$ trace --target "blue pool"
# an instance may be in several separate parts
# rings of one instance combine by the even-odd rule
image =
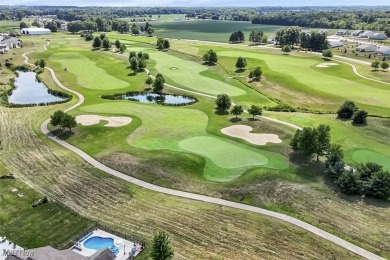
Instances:
[[[87,248],[97,250],[108,248],[116,254],[118,253],[118,249],[115,247],[114,243],[114,239],[110,238],[105,238],[97,236],[95,236],[86,240],[83,245]]]

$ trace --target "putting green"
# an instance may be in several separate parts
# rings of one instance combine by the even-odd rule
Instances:
[[[383,166],[383,170],[390,171],[390,158],[382,154],[368,150],[358,150],[353,153],[352,158],[354,162],[361,163],[372,162],[377,163]]]
[[[246,145],[210,136],[207,136],[206,129],[208,121],[207,115],[203,112],[193,109],[174,107],[167,107],[124,101],[118,101],[101,104],[91,105],[79,108],[82,113],[88,113],[126,115],[132,117],[139,117],[142,121],[142,125],[136,129],[128,136],[127,141],[131,146],[147,150],[161,150],[165,149],[174,151],[195,153],[204,157],[206,162],[203,173],[208,180],[217,181],[229,181],[239,176],[249,169],[256,167],[263,167],[275,169],[283,169],[287,168],[289,164],[286,158],[278,154],[259,149],[253,148]],[[125,127],[122,131],[128,131]]]
[[[205,93],[216,95],[223,93],[227,94],[230,96],[234,96],[245,95],[245,91],[237,87],[203,75],[202,72],[208,71],[208,66],[198,63],[182,59],[179,58],[168,53],[155,51],[155,52],[150,53],[150,58],[157,62],[155,67],[158,72],[171,79],[177,83],[191,89]],[[178,68],[174,70],[170,69],[174,66]]]
[[[76,76],[77,82],[80,86],[90,89],[95,89],[104,90],[125,88],[130,86],[130,83],[127,82],[111,75],[105,70],[97,66],[96,62],[92,61],[86,56],[79,52],[62,52],[53,54],[49,58],[50,60],[61,64],[62,68],[67,68],[68,72]],[[110,59],[110,62],[118,62],[111,58],[100,55],[98,59]]]
[[[390,89],[384,85],[379,87],[377,83],[362,79],[354,75],[352,69],[348,65],[342,64],[336,67],[328,68],[326,70],[315,67],[322,62],[317,59],[306,58],[302,58],[290,55],[279,55],[263,53],[257,53],[241,51],[221,51],[217,52],[219,56],[234,57],[242,57],[258,59],[265,61],[270,70],[287,75],[307,86],[313,91],[319,94],[323,93],[329,95],[335,95],[349,100],[353,100],[358,103],[374,105],[386,108],[390,108],[390,102],[388,102],[390,94]],[[349,72],[349,78],[338,76],[337,70],[345,68],[348,67],[348,70],[342,70]],[[294,88],[291,84],[284,87]]]

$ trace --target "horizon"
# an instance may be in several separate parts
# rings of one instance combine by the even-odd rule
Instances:
[[[3,0],[1,6],[24,6],[29,7],[33,6],[40,7],[44,6],[75,7],[237,7],[235,8],[244,7],[321,7],[367,7],[390,6],[389,2],[386,0],[379,0],[374,3],[372,1],[362,0],[347,0],[340,4],[340,1],[334,0],[330,0],[325,2],[317,0],[312,1],[302,0],[298,0],[293,2],[286,0],[280,0],[276,5],[274,0],[265,0],[260,2],[253,0],[249,0],[237,6],[237,2],[232,0],[196,0],[189,2],[185,0],[160,0],[158,5],[156,5],[156,1],[152,0],[145,0],[141,2],[121,0],[110,1],[109,3],[98,0],[88,0],[84,1],[76,0],[69,0],[65,1],[53,0],[49,3],[43,5],[41,1],[33,0],[21,0],[17,1],[13,0]]]

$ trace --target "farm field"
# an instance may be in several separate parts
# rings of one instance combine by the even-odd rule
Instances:
[[[215,196],[282,212],[306,221],[386,257],[390,255],[390,246],[387,239],[389,202],[342,195],[323,175],[323,162],[302,163],[301,158],[294,158],[289,144],[295,129],[264,119],[252,120],[244,113],[239,121],[228,115],[215,114],[214,99],[198,95],[199,103],[184,107],[168,107],[137,102],[101,99],[100,95],[145,89],[146,73],[133,74],[128,68],[128,54],[121,55],[110,51],[90,51],[90,43],[71,35],[59,34],[51,36],[48,51],[28,54],[32,61],[42,57],[55,70],[61,82],[84,95],[86,100],[82,106],[71,111],[72,115],[94,114],[108,116],[125,116],[133,118],[131,124],[119,127],[104,127],[105,122],[90,126],[77,126],[72,134],[52,128],[56,134],[109,166],[140,179],[162,186]],[[93,220],[99,219],[110,226],[123,229],[149,240],[156,229],[165,229],[171,236],[175,247],[180,248],[179,258],[196,258],[207,249],[207,257],[220,255],[228,259],[237,257],[238,252],[232,252],[231,247],[239,243],[238,236],[247,241],[243,255],[249,259],[255,255],[266,258],[277,258],[288,254],[303,258],[329,258],[336,255],[350,259],[355,256],[293,227],[267,218],[242,212],[153,193],[119,181],[93,168],[74,155],[44,138],[38,131],[40,123],[54,111],[71,105],[63,104],[48,108],[1,110],[2,122],[18,122],[11,124],[1,124],[2,139],[6,141],[0,159],[6,169],[39,191],[63,202],[82,215]],[[143,43],[137,42],[138,38],[118,35],[127,38],[128,51],[147,51],[151,58],[147,66],[153,75],[161,71],[169,83],[184,90],[165,87],[164,92],[182,94],[189,90],[217,96],[219,88],[229,92],[234,102],[247,108],[253,103],[268,108],[282,102],[296,106],[303,100],[301,95],[314,96],[310,109],[326,110],[334,111],[348,96],[338,89],[341,81],[351,93],[351,99],[359,99],[358,106],[385,116],[389,108],[383,97],[389,96],[385,86],[357,78],[348,66],[340,65],[328,68],[316,68],[323,61],[318,57],[302,54],[283,55],[279,52],[257,51],[202,44],[192,45],[186,49],[180,42],[177,52],[174,40],[171,51],[165,53],[154,51],[152,45],[147,44],[148,38]],[[333,115],[318,115],[307,113],[281,113],[266,111],[265,115],[302,126],[315,126],[323,122],[332,126],[332,142],[340,143],[345,150],[347,162],[353,165],[363,162],[365,157],[376,158],[386,167],[390,143],[388,139],[389,119],[370,117],[367,127],[354,127],[349,122],[337,121]],[[282,139],[283,143],[258,146],[239,138],[230,137],[221,133],[222,128],[241,124],[251,126],[255,133],[275,133]],[[265,79],[256,84],[246,82],[245,78],[231,79],[231,75],[244,75],[233,70],[237,55],[246,55],[250,69],[261,64]],[[211,47],[219,54],[219,65],[210,67],[202,65],[199,57]],[[352,81],[360,92],[371,90],[380,97],[369,94],[365,98],[353,93]],[[50,87],[53,83],[46,70],[41,76]],[[288,246],[284,247],[279,237],[289,238]],[[285,62],[294,64],[290,69],[284,67]],[[268,236],[276,230],[281,233],[277,236]],[[79,192],[84,185],[88,187],[87,192]],[[189,56],[183,50],[188,50],[196,56]],[[14,136],[7,135],[14,131],[18,133]],[[32,171],[22,171],[24,166]],[[318,254],[326,249],[325,255]],[[44,43],[37,40],[35,45]]]
[[[10,21],[6,20],[2,20],[1,22],[0,20],[0,32],[3,32],[15,29],[19,29],[19,26],[20,22]]]

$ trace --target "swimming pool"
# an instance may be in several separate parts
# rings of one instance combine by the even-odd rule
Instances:
[[[113,252],[116,254],[117,254],[119,250],[118,249],[114,244],[114,239],[110,238],[105,238],[97,236],[95,236],[88,239],[84,242],[83,246],[90,249],[98,250],[106,248],[108,248]]]

